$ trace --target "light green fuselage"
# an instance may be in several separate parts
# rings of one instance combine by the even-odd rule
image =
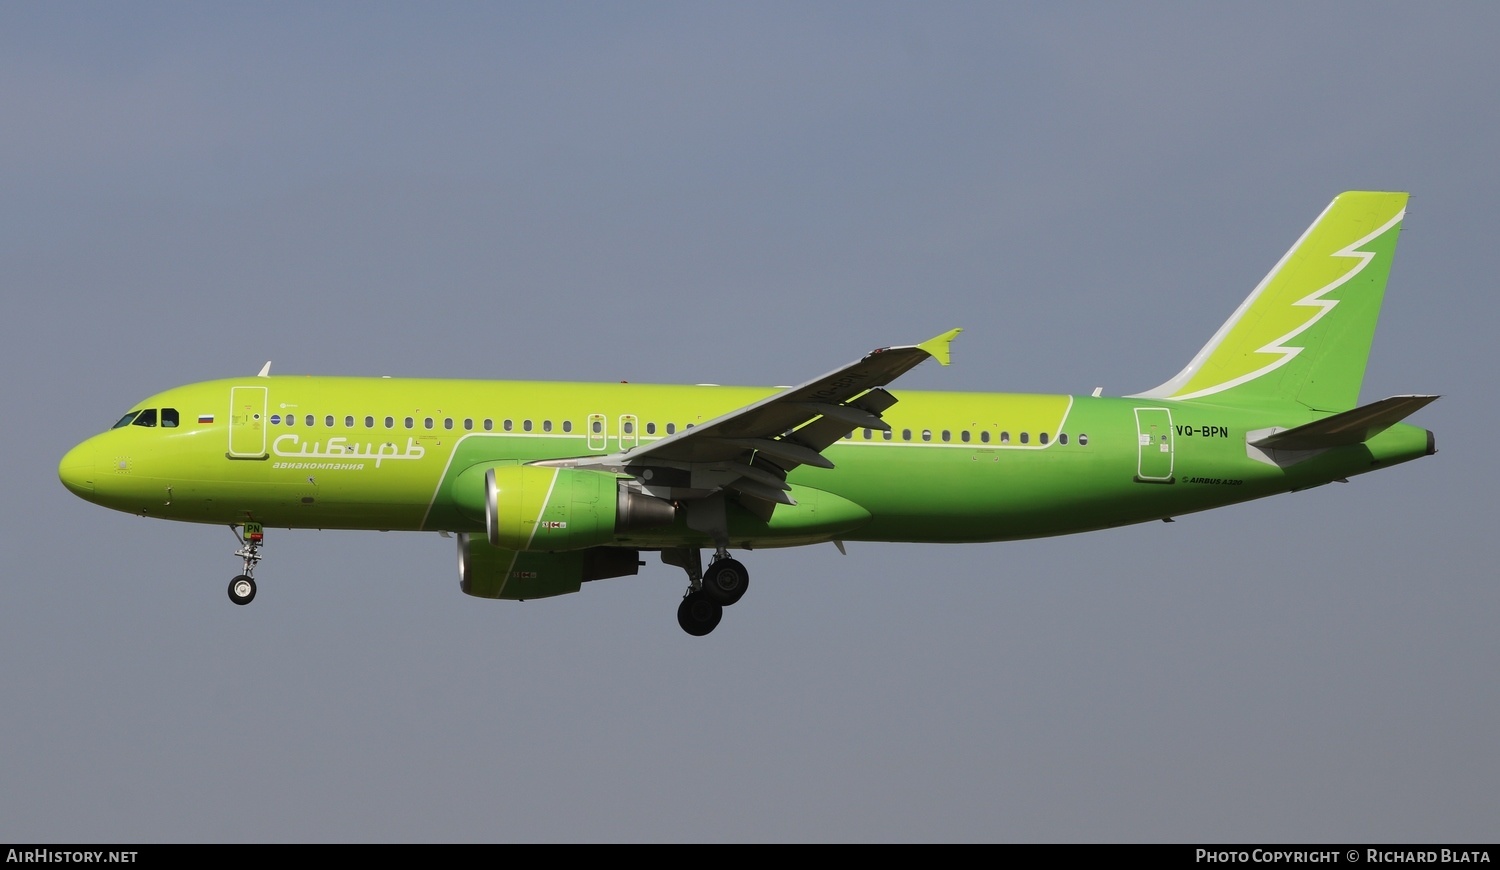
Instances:
[[[100,505],[141,515],[193,522],[295,528],[413,530],[481,533],[485,521],[466,469],[592,456],[646,444],[770,396],[774,388],[277,376],[211,381],[168,390],[139,403],[136,410],[175,410],[176,426],[127,424],[95,436],[68,453],[59,471],[70,490]],[[728,519],[731,546],[760,548],[839,540],[934,542],[999,541],[1065,534],[1159,519],[1326,483],[1432,453],[1430,432],[1400,423],[1361,443],[1275,462],[1246,443],[1251,432],[1300,426],[1319,416],[1298,406],[1228,407],[1195,400],[901,391],[898,403],[883,414],[892,431],[858,429],[823,452],[835,468],[799,467],[788,476],[795,505],[778,505],[768,522],[731,505]],[[647,548],[712,545],[679,518],[674,526],[615,537],[617,545]]]

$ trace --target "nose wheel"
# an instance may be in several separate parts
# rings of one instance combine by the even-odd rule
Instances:
[[[235,605],[246,605],[253,600],[257,591],[255,581],[249,575],[239,575],[231,580],[228,589],[228,596]]]
[[[243,559],[242,573],[231,580],[227,592],[232,603],[242,606],[248,604],[255,598],[257,587],[253,577],[254,568],[261,558],[260,552],[264,538],[263,527],[257,523],[245,523],[242,532],[235,526],[230,527],[240,541],[241,547],[235,554]]]

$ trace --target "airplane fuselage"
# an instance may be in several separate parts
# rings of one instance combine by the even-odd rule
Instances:
[[[145,516],[213,524],[259,523],[269,527],[481,532],[485,517],[460,490],[464,470],[630,451],[773,394],[774,388],[277,376],[204,382],[163,392],[140,403],[136,412],[155,412],[152,426],[132,420],[85,441],[63,460],[60,471],[70,490],[97,504]],[[1283,467],[1246,444],[1250,432],[1306,424],[1312,412],[1268,419],[1264,410],[1171,400],[1057,395],[902,391],[900,402],[884,414],[889,430],[858,428],[823,452],[834,468],[800,466],[787,477],[796,505],[780,506],[769,521],[731,511],[729,536],[736,547],[764,548],[838,539],[925,542],[1001,541],[1072,533],[1165,518],[1334,481],[1429,454],[1431,435],[1419,427],[1398,423],[1368,442],[1334,449]],[[679,523],[677,527],[617,536],[614,543],[636,547],[678,546],[693,534]]]

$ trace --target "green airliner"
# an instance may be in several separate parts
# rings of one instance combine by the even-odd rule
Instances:
[[[1157,520],[1324,484],[1435,453],[1433,433],[1401,421],[1438,396],[1400,395],[1359,406],[1359,392],[1407,200],[1405,192],[1346,192],[1332,202],[1180,373],[1155,389],[1127,396],[890,391],[893,380],[930,357],[947,366],[958,328],[916,345],[886,348],[792,388],[289,376],[256,375],[180,386],[141,401],[112,428],[68,451],[58,470],[65,487],[89,502],[143,516],[229,526],[239,538],[243,570],[228,586],[234,604],[251,602],[266,527],[429,531],[457,537],[460,589],[481,598],[524,600],[578,592],[584,582],[636,574],[647,551],[688,574],[678,622],[692,636],[708,635],[748,588],[748,571],[731,551],[849,541],[992,542],[1068,534]]]

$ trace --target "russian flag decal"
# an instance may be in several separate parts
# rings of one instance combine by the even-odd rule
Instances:
[[[198,417],[198,424],[210,424],[214,422],[215,418],[214,414],[200,414]]]

